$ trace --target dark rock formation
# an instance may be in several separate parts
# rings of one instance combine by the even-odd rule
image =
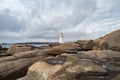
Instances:
[[[59,56],[55,58],[46,59],[45,62],[47,62],[49,64],[54,65],[58,64],[62,64],[66,61],[66,57],[64,56]]]

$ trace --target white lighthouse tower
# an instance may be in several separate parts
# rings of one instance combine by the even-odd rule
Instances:
[[[61,33],[59,37],[59,43],[63,43],[63,33]]]

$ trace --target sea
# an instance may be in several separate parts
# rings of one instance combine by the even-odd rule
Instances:
[[[24,44],[27,45],[38,47],[44,46],[48,46],[50,44]],[[13,45],[15,44],[2,44],[2,47],[5,48],[9,48]]]

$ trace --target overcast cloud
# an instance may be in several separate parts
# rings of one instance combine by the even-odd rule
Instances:
[[[120,0],[0,0],[0,43],[5,42],[20,42],[39,41],[58,41],[59,33],[63,33],[65,37],[65,41],[72,41],[80,39],[94,39],[104,35],[110,32],[115,30],[120,29],[120,5]]]

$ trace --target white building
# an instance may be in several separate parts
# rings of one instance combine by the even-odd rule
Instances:
[[[59,37],[59,43],[64,43],[63,40],[63,33],[61,33]]]

